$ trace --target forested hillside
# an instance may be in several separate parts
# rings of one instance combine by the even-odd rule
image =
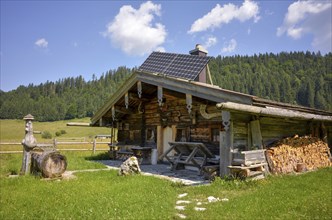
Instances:
[[[218,85],[223,88],[237,91],[258,96],[263,98],[327,110],[332,111],[332,53],[323,56],[319,53],[301,52],[293,52],[295,53],[264,54],[249,56],[216,57],[210,61],[209,65],[214,84]],[[125,67],[119,67],[118,69],[108,71],[99,78],[93,77],[92,81],[85,81],[82,76],[74,78],[69,78],[61,79],[56,82],[48,82],[38,85],[19,86],[16,90],[8,92],[1,91],[0,108],[0,118],[5,119],[21,119],[25,115],[29,113],[33,114],[38,121],[52,121],[66,119],[79,118],[93,115],[135,69],[129,69]]]
[[[53,121],[67,119],[87,117],[91,117],[96,110],[104,104],[104,103],[109,97],[122,83],[131,73],[134,70],[124,67],[120,67],[116,70],[111,70],[104,73],[98,80],[94,75],[91,81],[86,82],[82,76],[62,79],[55,82],[48,82],[35,86],[31,84],[27,87],[23,86],[18,87],[17,89],[9,92],[1,92],[0,109],[0,117],[3,119],[22,119],[26,114],[31,113],[39,121]]]
[[[249,56],[217,57],[209,63],[210,70],[215,84],[223,88],[258,96],[262,98],[310,107],[332,111],[332,52],[323,56],[319,53],[301,52],[292,52],[294,53],[264,54]]]

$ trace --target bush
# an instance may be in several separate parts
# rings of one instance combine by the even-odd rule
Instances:
[[[58,137],[61,136],[61,132],[59,131],[58,131],[54,134]]]
[[[47,139],[51,139],[52,138],[52,134],[48,131],[44,131],[43,133],[42,131],[42,138]]]
[[[61,130],[60,132],[61,134],[65,134],[68,133],[64,130]]]

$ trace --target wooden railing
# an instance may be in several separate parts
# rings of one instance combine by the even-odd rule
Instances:
[[[37,144],[37,147],[52,147],[59,150],[64,151],[91,151],[94,153],[97,151],[104,151],[109,149],[108,147],[106,148],[99,149],[98,150],[97,145],[105,145],[109,144],[109,142],[103,141],[96,141],[100,138],[96,136],[97,137],[92,140],[88,141],[87,142],[86,138],[64,138],[58,139],[54,138],[52,142],[44,143]],[[87,145],[92,147],[90,148],[60,148],[58,147],[62,145],[68,146],[73,145]],[[0,151],[0,154],[19,153],[23,153],[23,148],[22,150],[18,150],[14,151],[6,150]],[[21,146],[22,144],[18,142],[0,142],[0,146],[3,145],[17,145]]]

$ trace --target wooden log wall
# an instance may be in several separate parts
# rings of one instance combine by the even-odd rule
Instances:
[[[182,98],[173,96],[168,94],[164,94],[165,102],[161,108],[159,106],[156,98],[144,104],[144,115],[142,118],[142,113],[134,112],[131,114],[126,115],[120,119],[121,126],[119,126],[118,140],[127,144],[134,144],[145,145],[144,134],[142,134],[143,129],[151,129],[155,131],[157,126],[167,127],[168,126],[176,126],[175,133],[176,141],[180,141],[183,128],[185,131],[186,141],[196,141],[205,143],[211,150],[217,154],[219,154],[219,141],[213,141],[212,133],[213,129],[221,130],[221,116],[210,119],[206,119],[201,115],[199,110],[202,103],[197,100],[193,100],[192,114],[189,115],[184,93]],[[206,111],[209,113],[221,112],[215,107],[215,102],[207,106]],[[146,125],[142,128],[142,124]],[[158,135],[156,131],[154,135]]]
[[[261,131],[263,139],[263,142],[264,146],[267,146],[274,142],[283,138],[289,137],[297,135],[303,136],[304,135],[309,134],[309,125],[307,121],[301,121],[289,120],[278,118],[271,118],[263,117],[259,119],[261,127]]]

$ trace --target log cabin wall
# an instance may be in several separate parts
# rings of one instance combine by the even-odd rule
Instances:
[[[267,146],[272,143],[283,138],[292,136],[297,135],[301,136],[310,134],[309,127],[309,123],[306,121],[302,121],[288,120],[280,118],[270,118],[264,117],[259,120],[260,121],[263,140],[264,146]]]
[[[311,122],[302,120],[289,120],[281,118],[263,117],[256,117],[252,115],[244,113],[232,113],[233,129],[233,143],[234,149],[245,150],[252,150],[257,148],[257,146],[253,146],[252,136],[257,134],[252,134],[253,132],[251,128],[250,123],[254,121],[259,121],[259,128],[262,141],[262,147],[265,147],[276,141],[286,137],[290,137],[296,135],[302,136],[305,135],[311,135],[322,138],[320,134],[311,134],[314,132],[311,130],[316,130],[320,124],[316,124],[312,125]]]
[[[173,135],[175,137],[175,141],[182,141],[203,142],[214,154],[219,155],[219,132],[222,128],[221,123],[221,116],[209,119],[205,119],[200,113],[200,106],[204,104],[202,100],[193,98],[192,109],[191,115],[189,114],[186,103],[185,94],[169,92],[171,93],[164,92],[163,106],[160,107],[156,98],[144,103],[144,113],[133,112],[124,116],[119,119],[118,134],[118,142],[143,146],[148,146],[149,135],[153,130],[155,143],[157,143],[157,126],[166,127],[168,126],[174,128]],[[206,112],[211,113],[221,113],[216,107],[216,103],[210,103],[206,108]]]

